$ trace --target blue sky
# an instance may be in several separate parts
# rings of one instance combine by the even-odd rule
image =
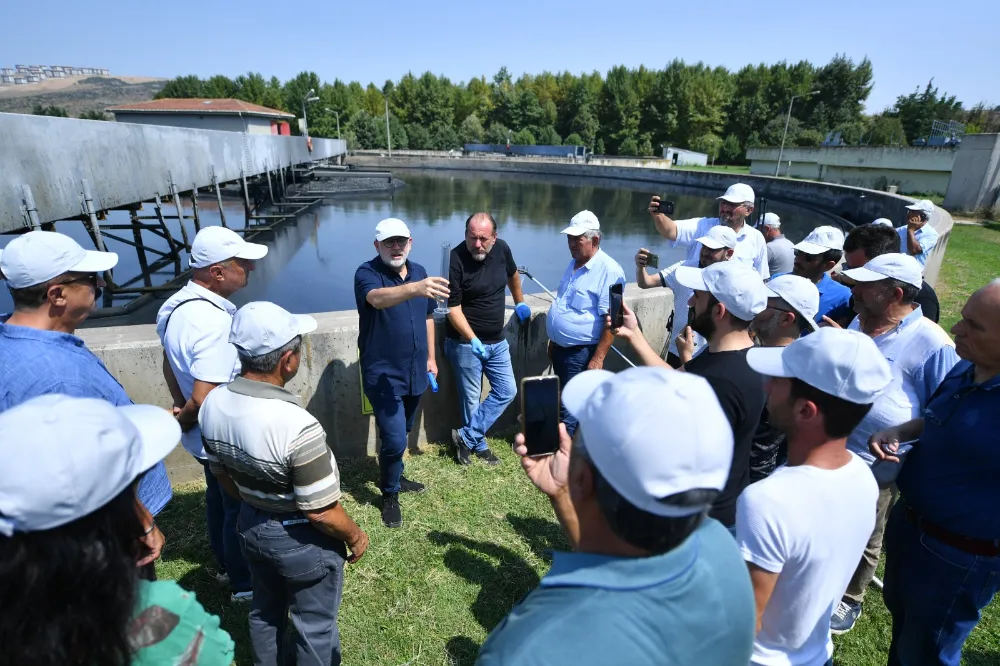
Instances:
[[[4,3],[0,64],[66,64],[101,67],[123,75],[172,77],[183,74],[234,76],[252,70],[286,79],[307,68],[317,72],[321,78],[383,82],[406,73],[429,70],[457,81],[492,74],[503,64],[516,76],[523,72],[608,70],[614,64],[660,68],[674,57],[737,69],[747,63],[808,60],[821,65],[839,52],[857,60],[867,55],[874,64],[875,88],[868,102],[869,111],[879,111],[933,78],[942,91],[957,95],[968,107],[981,100],[1000,105],[1000,39],[997,35],[997,0],[961,0],[945,3],[922,0],[842,0],[838,3],[780,0],[694,2],[508,0],[504,2],[411,1],[243,2],[176,0],[168,3],[114,0],[37,0]]]

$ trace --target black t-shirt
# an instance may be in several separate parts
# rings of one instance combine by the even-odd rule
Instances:
[[[766,395],[763,388],[763,377],[749,366],[746,359],[748,349],[713,353],[707,349],[686,364],[686,371],[704,377],[712,387],[733,431],[735,448],[730,475],[725,487],[713,506],[709,515],[728,527],[735,524],[736,503],[739,496],[749,483],[749,473],[751,445],[766,401]]]
[[[451,250],[449,275],[450,287],[449,306],[460,305],[463,313],[476,336],[486,345],[502,341],[505,322],[505,292],[508,280],[518,271],[508,244],[498,237],[493,248],[481,263],[473,258],[464,241]],[[462,339],[449,320],[446,324],[446,336],[453,339]]]

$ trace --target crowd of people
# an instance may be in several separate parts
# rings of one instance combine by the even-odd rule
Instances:
[[[545,320],[550,366],[562,385],[559,450],[549,457],[529,457],[522,434],[514,442],[527,477],[548,499],[574,550],[555,553],[550,571],[490,634],[477,659],[481,664],[833,664],[833,635],[853,630],[885,547],[884,598],[893,620],[888,665],[959,664],[963,644],[1000,585],[1000,520],[996,516],[1000,413],[991,397],[1000,380],[1000,279],[971,294],[950,337],[938,324],[938,299],[922,274],[936,240],[931,202],[915,202],[898,230],[881,219],[849,230],[820,225],[795,245],[782,236],[780,218],[769,212],[755,229],[753,188],[736,183],[719,198],[719,216],[674,221],[651,199],[652,226],[686,258],[650,274],[655,252],[641,247],[634,257],[639,288],[671,288],[675,305],[665,349],[652,348],[631,308],[611,322],[609,289],[626,281],[624,268],[601,249],[601,224],[591,211],[580,211],[563,231],[570,257]],[[322,426],[287,386],[300,368],[303,340],[318,324],[266,301],[237,307],[230,301],[268,251],[224,227],[207,227],[196,234],[190,249],[191,281],[162,304],[156,319],[171,410],[137,404],[74,332],[93,310],[116,254],[85,250],[62,233],[33,230],[9,242],[0,259],[15,311],[0,318],[0,432],[5,464],[0,467],[0,635],[9,664],[230,664],[235,644],[213,616],[174,581],[157,581],[154,567],[166,540],[155,521],[172,497],[162,460],[178,442],[204,466],[206,527],[219,582],[229,586],[233,604],[247,604],[254,664],[339,664],[342,657],[337,620],[346,569],[364,556],[370,539],[343,507],[338,466]],[[439,348],[454,372],[461,417],[449,441],[457,465],[501,465],[485,436],[518,393],[508,342],[507,291],[513,297],[513,327],[531,321],[513,254],[489,213],[475,213],[465,222],[465,239],[451,251],[448,276],[433,276],[408,257],[415,241],[404,221],[389,217],[374,228],[374,256],[354,273],[362,388],[377,423],[381,522],[389,529],[404,526],[400,494],[427,492],[425,484],[404,475],[404,455],[422,394],[437,384]],[[642,366],[616,373],[602,369],[615,337],[627,342]],[[446,305],[443,341],[436,341],[435,311]]]

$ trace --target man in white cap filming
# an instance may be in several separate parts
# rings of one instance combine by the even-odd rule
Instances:
[[[676,369],[682,364],[677,349],[676,337],[684,334],[687,327],[690,309],[688,305],[692,291],[678,283],[675,276],[678,268],[688,266],[704,268],[721,261],[729,261],[733,256],[737,242],[735,234],[729,227],[719,225],[709,229],[708,233],[697,241],[702,247],[697,260],[687,259],[676,263],[651,276],[645,269],[649,261],[650,251],[642,247],[635,257],[637,282],[640,288],[669,287],[674,295],[674,310],[668,327],[671,331],[668,347],[667,363]],[[705,339],[695,332],[691,337],[696,351],[706,343]]]
[[[753,603],[749,580],[732,537],[706,514],[728,478],[733,450],[732,434],[710,386],[704,379],[665,368],[640,367],[614,374],[604,370],[581,372],[564,387],[563,400],[580,424],[573,442],[561,426],[560,447],[556,455],[528,458],[523,434],[514,439],[524,469],[537,488],[547,496],[573,547],[573,552],[555,552],[551,570],[493,631],[482,647],[476,664],[534,666],[554,664],[747,664],[753,638]]]
[[[601,235],[599,219],[590,211],[585,209],[571,218],[570,225],[560,232],[565,234],[572,258],[562,276],[555,299],[550,307],[546,321],[546,330],[550,342],[548,349],[554,372],[564,387],[572,377],[587,369],[601,369],[614,337],[606,328],[604,319],[610,308],[609,289],[613,284],[625,284],[624,271],[618,263],[600,249]],[[561,416],[571,434],[576,428],[576,419],[563,406]]]
[[[804,240],[794,246],[794,259],[793,274],[808,279],[816,285],[819,293],[819,307],[816,317],[816,323],[821,322],[823,316],[849,303],[851,296],[851,290],[833,279],[828,273],[839,264],[843,255],[844,235],[842,230],[834,226],[820,226],[811,231]]]
[[[239,374],[240,366],[236,349],[229,343],[229,334],[236,306],[227,299],[247,284],[256,262],[267,254],[267,246],[247,242],[235,232],[223,227],[205,227],[198,232],[192,244],[190,258],[192,278],[185,286],[165,301],[157,313],[156,330],[164,349],[163,374],[174,401],[174,411],[183,431],[182,444],[205,468],[206,488],[206,517],[209,541],[219,569],[217,578],[230,584],[233,600],[247,600],[252,597],[250,574],[239,547],[236,525],[240,502],[222,489],[209,469],[198,423],[199,411],[208,394],[218,386],[229,383]]]
[[[675,221],[659,210],[660,197],[653,196],[648,210],[660,235],[672,242],[672,247],[684,249],[688,249],[688,259],[697,259],[699,250],[696,239],[704,237],[712,226],[727,225],[737,234],[737,245],[733,259],[752,266],[764,280],[770,275],[767,255],[766,242],[762,234],[746,222],[754,208],[755,194],[751,187],[741,182],[729,187],[725,193],[719,197],[719,216],[714,218],[703,217]]]
[[[285,631],[289,616],[296,635],[297,663],[340,664],[341,654],[337,618],[342,592],[345,563],[354,563],[364,554],[369,539],[342,507],[339,471],[321,424],[301,406],[300,398],[285,387],[299,371],[304,336],[316,329],[316,321],[308,315],[293,315],[271,302],[250,302],[235,313],[229,340],[238,351],[242,373],[231,383],[209,394],[198,416],[211,471],[227,491],[243,501],[239,520],[244,552],[252,574],[254,594],[249,620],[254,664],[283,664]]]
[[[927,257],[936,245],[940,234],[930,225],[935,209],[933,202],[925,199],[906,206],[906,225],[900,227],[896,230],[900,237],[900,253],[907,254],[915,258],[922,267],[926,264]]]
[[[120,383],[110,374],[102,361],[89,350],[75,332],[94,310],[102,288],[106,286],[102,275],[118,263],[117,253],[84,250],[74,239],[60,233],[44,231],[31,231],[12,240],[0,256],[0,269],[13,299],[14,313],[0,318],[0,413],[42,395],[59,394],[82,398],[99,398],[120,407],[133,404]],[[160,554],[165,539],[153,519],[170,501],[172,492],[164,464],[158,461],[140,479],[137,492],[138,510],[146,532],[143,541],[150,553],[141,561],[143,577],[155,579],[153,562]]]
[[[788,462],[767,478],[747,488],[738,501],[737,541],[747,563],[755,593],[757,616],[757,634],[751,663],[763,666],[774,664],[832,665],[833,645],[828,621],[852,575],[875,521],[876,480],[863,460],[847,449],[846,438],[892,381],[891,369],[871,339],[855,331],[825,328],[781,348],[753,349],[747,355],[748,364],[767,378],[768,409],[772,423],[788,436]]]
[[[775,275],[792,272],[794,263],[794,257],[793,244],[781,233],[781,222],[779,216],[772,212],[768,212],[764,214],[763,229],[763,235],[766,241],[767,257],[770,275]]]

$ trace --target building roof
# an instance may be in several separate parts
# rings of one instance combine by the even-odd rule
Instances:
[[[110,113],[143,113],[147,112],[158,113],[198,114],[241,114],[261,117],[291,119],[295,118],[294,114],[258,105],[235,99],[218,99],[186,98],[182,99],[162,99],[105,108]]]

